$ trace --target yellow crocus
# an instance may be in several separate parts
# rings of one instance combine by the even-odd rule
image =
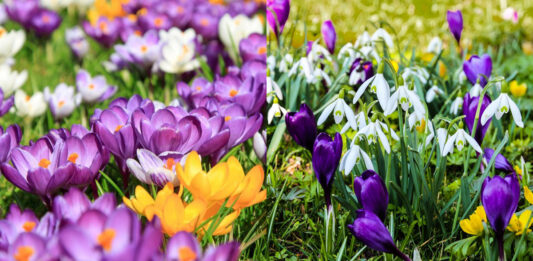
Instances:
[[[461,228],[465,233],[478,236],[482,234],[483,230],[483,222],[487,223],[487,218],[483,206],[478,206],[476,210],[475,210],[473,214],[471,214],[469,218],[461,220],[459,224]]]
[[[523,186],[524,194],[525,199],[531,204],[533,204],[533,195],[532,191],[527,187],[529,186]]]
[[[510,90],[513,96],[517,97],[521,97],[524,96],[527,90],[527,85],[524,83],[520,84],[515,80],[513,81],[511,81],[509,85]]]
[[[99,18],[99,17],[104,16],[111,20],[112,20],[118,17],[122,17],[126,15],[126,12],[123,10],[122,5],[129,2],[131,0],[95,0],[93,5],[87,14],[89,20],[94,26]]]
[[[508,230],[515,233],[515,235],[521,235],[527,227],[527,232],[531,232],[531,229],[528,228],[532,226],[533,220],[530,220],[531,214],[531,210],[524,210],[520,215],[518,218],[516,214],[513,214],[513,215],[507,227]]]
[[[260,203],[266,199],[266,190],[260,190],[264,179],[264,173],[262,167],[258,165],[251,169],[247,174],[244,179],[240,184],[236,191],[232,194],[230,199],[228,200],[228,204],[233,204],[233,209],[240,209],[254,205]]]

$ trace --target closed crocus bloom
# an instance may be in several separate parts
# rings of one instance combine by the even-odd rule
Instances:
[[[517,178],[515,174],[511,174],[503,178],[499,176],[492,177],[487,177],[482,184],[481,193],[481,201],[485,210],[488,219],[495,233],[499,248],[500,260],[503,260],[504,255],[503,242],[503,236],[505,229],[509,223],[514,212],[516,211],[520,197],[520,187]]]
[[[313,146],[317,135],[317,125],[313,113],[306,103],[302,103],[298,112],[290,112],[285,115],[285,120],[289,134],[293,137],[294,141],[301,146],[311,151],[313,150]]]
[[[322,24],[321,31],[323,39],[330,53],[333,54],[335,50],[337,36],[336,33],[334,26],[331,20],[327,20]]]
[[[496,155],[495,159],[494,166],[496,170],[504,171],[507,173],[511,173],[516,171],[514,169],[511,163],[500,153]],[[494,153],[494,150],[490,148],[485,148],[483,157],[487,164],[490,161]]]
[[[40,8],[32,14],[30,25],[32,29],[38,36],[45,37],[50,35],[58,28],[62,21],[61,16],[55,12],[47,9]]]
[[[162,31],[160,32],[161,44],[161,59],[159,62],[160,69],[169,73],[182,73],[194,70],[200,66],[200,62],[197,58],[196,48],[195,44],[196,34],[193,29],[188,29],[183,32],[177,28],[171,28],[168,32]]]
[[[266,55],[267,51],[266,42],[266,36],[256,33],[252,33],[251,35],[244,39],[240,42],[239,47],[240,53],[243,60],[245,62],[253,60],[266,61]]]
[[[454,11],[447,10],[447,18],[449,29],[452,34],[456,40],[459,45],[460,42],[461,35],[463,28],[463,21],[462,14],[460,10]]]
[[[236,62],[238,58],[238,48],[241,40],[247,38],[250,34],[255,33],[263,33],[263,25],[259,17],[249,18],[247,16],[240,14],[234,17],[231,17],[230,14],[226,14],[219,20],[219,37],[222,42],[225,46],[231,58]]]
[[[0,66],[0,87],[2,90],[5,97],[11,96],[18,89],[26,82],[27,78],[27,72],[26,70],[19,72],[12,70],[10,66],[4,64]]]
[[[507,7],[502,13],[502,17],[504,20],[511,21],[515,24],[518,23],[519,18],[518,17],[518,13],[515,9],[511,7]]]
[[[478,80],[481,87],[485,87],[491,75],[492,69],[492,62],[491,57],[487,54],[485,54],[480,57],[476,55],[471,56],[469,60],[463,63],[463,70],[468,80],[474,85]]]
[[[478,206],[474,212],[475,213],[471,214],[469,218],[461,220],[459,224],[462,230],[466,233],[471,235],[480,236],[483,232],[484,228],[483,227],[483,223],[487,223],[487,218],[483,206]]]
[[[290,0],[267,0],[267,5],[266,9],[267,15],[267,20],[268,24],[278,38],[282,33],[285,25],[288,19],[290,12]]]
[[[383,220],[385,218],[388,202],[389,201],[388,192],[384,182],[381,178],[375,171],[371,170],[365,170],[360,177],[356,177],[354,181],[354,190],[358,200],[362,206],[364,210],[371,211]]]
[[[477,110],[479,102],[480,96],[473,96],[468,92],[463,99],[463,107],[462,109],[465,116],[464,120],[468,128],[470,133],[478,143],[478,144],[482,144],[482,142],[491,122],[491,118],[484,124],[481,123],[481,117],[489,104],[491,103],[491,99],[486,95],[484,96],[482,101],[479,115],[475,133],[472,133],[475,121],[475,117]]]
[[[25,41],[25,35],[24,31],[20,30],[13,30],[8,32],[4,27],[0,27],[0,64],[4,64],[18,52],[22,47]],[[4,88],[3,86],[2,84],[2,88]]]
[[[93,78],[88,72],[83,69],[77,72],[76,79],[76,86],[79,93],[81,94],[82,100],[85,103],[92,104],[103,101],[114,95],[117,90],[117,87],[108,85],[106,79],[102,76],[97,76]]]
[[[522,83],[520,84],[515,80],[511,82],[510,81],[509,87],[511,94],[516,97],[521,97],[525,95],[527,90],[527,86],[526,83]]]
[[[43,114],[46,110],[46,103],[44,99],[44,96],[42,92],[37,92],[33,94],[33,96],[26,95],[25,91],[17,90],[14,97],[14,102],[17,114],[22,117],[34,118]]]
[[[66,41],[74,55],[78,58],[82,58],[88,53],[89,49],[89,44],[82,29],[78,26],[75,26],[75,27],[67,29],[65,32],[65,37]]]
[[[388,230],[378,216],[368,210],[357,210],[357,217],[353,223],[348,225],[350,232],[359,240],[369,247],[375,250],[396,255],[402,259],[410,261],[409,257],[402,253],[396,246]]]
[[[175,162],[173,158],[169,158],[164,161],[150,151],[145,149],[137,149],[137,155],[138,161],[129,158],[126,163],[131,172],[142,182],[146,184],[154,184],[159,187],[162,187],[170,181],[176,187],[179,183],[176,174],[176,165],[180,162]]]
[[[60,83],[55,89],[53,93],[51,93],[48,87],[45,88],[44,93],[44,97],[48,104],[54,118],[59,120],[64,118],[70,115],[74,110],[81,102],[81,94],[74,94],[74,87],[69,86],[64,83]]]
[[[326,205],[329,209],[331,205],[331,192],[335,173],[339,163],[342,151],[342,139],[340,134],[336,132],[334,140],[326,133],[320,133],[317,137],[313,147],[312,165],[317,179],[324,190]]]
[[[19,145],[22,135],[21,129],[18,125],[14,124],[6,128],[5,130],[0,126],[0,163],[3,163],[9,160],[10,155],[12,150]]]

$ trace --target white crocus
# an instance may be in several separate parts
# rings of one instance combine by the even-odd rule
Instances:
[[[523,124],[520,111],[518,107],[513,100],[509,97],[507,93],[502,92],[498,98],[490,103],[487,107],[483,113],[481,117],[481,122],[483,126],[492,116],[495,116],[497,120],[501,119],[502,115],[511,111],[512,116],[516,125],[522,128],[524,127],[524,122]]]
[[[341,90],[341,92],[336,100],[330,104],[324,109],[317,122],[318,126],[319,125],[323,124],[331,113],[333,112],[334,122],[339,125],[345,116],[349,124],[352,129],[357,129],[354,112],[352,110],[344,100],[344,90]]]
[[[456,97],[454,101],[452,103],[450,109],[450,113],[456,115],[459,113],[462,108],[463,104],[463,98],[459,97]]]
[[[42,92],[37,92],[32,96],[27,95],[23,90],[17,90],[15,94],[14,101],[15,106],[16,110],[18,116],[23,117],[33,118],[42,115],[46,110],[46,103],[44,99],[44,96]]]
[[[355,138],[352,141],[350,148],[344,155],[340,163],[340,170],[343,170],[345,175],[349,175],[355,166],[355,165],[359,163],[362,158],[366,169],[374,170],[373,164],[370,158],[366,152],[360,148],[360,146],[354,142],[359,139]]]
[[[358,89],[353,99],[353,103],[356,103],[361,97],[369,85],[371,85],[370,90],[371,92],[376,94],[380,105],[384,111],[387,106],[388,101],[389,103],[390,93],[390,89],[389,85],[385,79],[383,73],[383,69],[384,63],[380,63],[378,67],[378,73],[366,80]]]
[[[196,56],[194,39],[196,38],[196,32],[192,29],[188,29],[183,32],[177,28],[173,28],[168,31],[160,31],[161,45],[161,58],[158,64],[160,69],[168,73],[175,73],[177,74],[194,70],[201,65]]]
[[[357,137],[364,135],[367,139],[369,144],[375,143],[378,138],[387,153],[390,153],[391,149],[389,141],[386,134],[390,131],[391,137],[395,140],[399,140],[399,138],[394,131],[391,130],[387,125],[383,123],[378,120],[374,120],[376,121],[371,122],[365,127],[360,129],[356,136]]]
[[[25,70],[21,72],[13,71],[8,65],[4,64],[0,66],[0,87],[4,93],[4,97],[10,96],[17,90],[26,82],[27,78],[27,71]]]
[[[0,27],[0,64],[4,64],[16,54],[22,47],[25,41],[25,34],[23,30],[13,30],[8,32],[4,27]]]
[[[483,90],[483,86],[482,88],[480,84],[479,85],[479,81],[470,89],[469,93],[471,97],[476,97],[480,96],[480,95]]]
[[[392,48],[394,45],[392,39],[392,38],[388,32],[382,28],[379,28],[379,29],[375,31],[371,38],[373,42],[382,41],[390,48]]]
[[[66,85],[65,83],[61,83],[55,88],[54,93],[50,92],[49,87],[45,87],[44,92],[44,98],[48,103],[54,118],[58,119],[62,119],[72,114],[74,110],[81,102],[81,94],[74,94],[74,87]]]
[[[267,114],[268,122],[269,125],[272,121],[274,117],[279,118],[283,116],[287,113],[286,109],[279,105],[277,98],[274,98],[274,102],[271,106]]]
[[[283,95],[281,90],[279,86],[271,77],[267,77],[267,101],[268,103],[272,102],[273,97],[276,96],[279,100],[283,100]]]
[[[437,37],[433,37],[428,45],[427,50],[428,53],[432,53],[437,54],[441,52],[443,43],[442,44],[442,40],[440,38],[436,36]]]
[[[479,153],[482,154],[482,150],[481,148],[474,138],[473,138],[461,128],[456,131],[456,133],[448,138],[446,143],[442,152],[442,156],[446,156],[449,153],[453,151],[454,146],[454,144],[458,151],[462,151],[462,150],[467,143],[469,143],[472,147],[475,150]]]
[[[392,94],[388,102],[387,108],[385,109],[384,114],[387,116],[391,114],[395,111],[399,104],[404,111],[408,111],[408,110],[412,105],[415,111],[415,112],[419,113],[424,114],[425,108],[419,98],[417,94],[413,91],[408,89],[408,88],[405,84],[401,84],[398,88],[395,93]]]
[[[427,91],[426,96],[426,101],[427,103],[431,103],[436,97],[444,94],[443,90],[438,87],[437,85],[434,85]]]
[[[228,14],[225,14],[219,21],[219,38],[226,48],[231,58],[236,62],[239,57],[239,44],[241,40],[247,38],[250,34],[255,33],[262,33],[264,29],[261,19],[257,16],[250,18],[242,14],[232,17]]]

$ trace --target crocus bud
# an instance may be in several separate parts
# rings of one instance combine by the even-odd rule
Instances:
[[[285,115],[285,120],[289,134],[293,137],[294,141],[301,146],[302,146],[311,151],[313,150],[313,145],[315,141],[317,134],[317,127],[314,115],[310,108],[305,104],[301,104],[299,112],[290,112]]]
[[[370,211],[379,216],[382,220],[385,218],[388,202],[389,201],[388,192],[384,182],[381,178],[375,171],[371,170],[365,170],[360,177],[356,177],[354,181],[354,191],[356,195],[358,200],[362,206],[364,210]]]
[[[331,193],[334,176],[339,163],[342,151],[342,139],[340,134],[336,133],[333,141],[327,133],[320,133],[317,137],[313,149],[312,164],[316,177],[318,180],[324,191],[327,209],[331,206]]]
[[[268,24],[274,32],[277,38],[283,32],[284,26],[287,20],[290,13],[290,0],[267,0],[267,7],[266,11],[267,15],[267,20]]]
[[[335,29],[333,24],[331,20],[327,20],[322,24],[321,31],[323,39],[330,53],[333,54],[335,50],[336,40],[337,37]]]
[[[472,96],[468,92],[463,99],[463,113],[465,116],[464,120],[468,128],[471,135],[478,143],[478,144],[482,144],[485,135],[491,122],[490,118],[483,126],[481,123],[481,116],[485,110],[491,102],[491,99],[486,95],[484,96],[482,101],[479,115],[475,133],[472,133],[474,124],[476,120],[475,117],[478,106],[480,96]]]
[[[461,35],[463,28],[463,21],[462,14],[460,10],[455,11],[449,11],[448,9],[447,14],[447,18],[449,29],[452,34],[456,40],[459,45],[460,42]]]
[[[468,79],[473,85],[479,80],[479,84],[483,87],[485,87],[491,75],[492,69],[492,62],[491,57],[487,54],[485,54],[480,57],[476,55],[471,56],[469,60],[463,63],[463,70],[465,74]]]
[[[391,253],[405,260],[410,260],[409,257],[402,253],[396,246],[389,232],[379,217],[370,211],[366,210],[357,210],[357,217],[354,222],[350,225],[348,227],[352,234],[359,240],[369,247],[375,250],[387,253]]]

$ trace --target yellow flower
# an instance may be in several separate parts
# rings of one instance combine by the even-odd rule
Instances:
[[[230,205],[234,202],[233,209],[240,209],[254,205],[260,203],[266,199],[266,190],[260,190],[264,179],[264,174],[263,170],[261,166],[257,165],[249,171],[244,179],[240,184],[236,191],[232,194],[227,204]],[[242,167],[240,170],[242,171]]]
[[[426,62],[430,62],[434,57],[435,55],[432,53],[425,53],[421,56],[421,60]]]
[[[527,232],[531,232],[531,229],[528,228],[532,226],[533,220],[530,220],[531,214],[531,210],[524,210],[520,215],[518,218],[514,213],[507,227],[508,230],[515,233],[517,235],[521,235],[526,228],[527,226]]]
[[[533,204],[533,195],[532,191],[527,187],[529,186],[523,186],[524,194],[525,199],[531,204]]]
[[[518,83],[515,79],[514,81],[510,82],[509,87],[511,92],[513,96],[517,97],[521,97],[524,96],[527,90],[527,86],[525,83],[519,84]]]
[[[477,208],[472,215],[470,215],[469,219],[464,219],[460,221],[460,226],[461,228],[465,233],[478,236],[482,234],[483,230],[483,222],[487,223],[487,218],[483,206],[478,206]]]
[[[441,61],[439,61],[439,75],[442,77],[444,77],[446,73],[446,68],[445,64]]]
[[[394,60],[390,60],[391,63],[396,73],[397,71],[398,73],[399,66],[398,62]]]
[[[115,19],[117,17],[122,17],[126,15],[126,12],[123,10],[122,5],[129,2],[131,0],[95,0],[93,7],[88,11],[88,18],[92,25],[95,25],[100,16],[104,16],[111,20]]]

